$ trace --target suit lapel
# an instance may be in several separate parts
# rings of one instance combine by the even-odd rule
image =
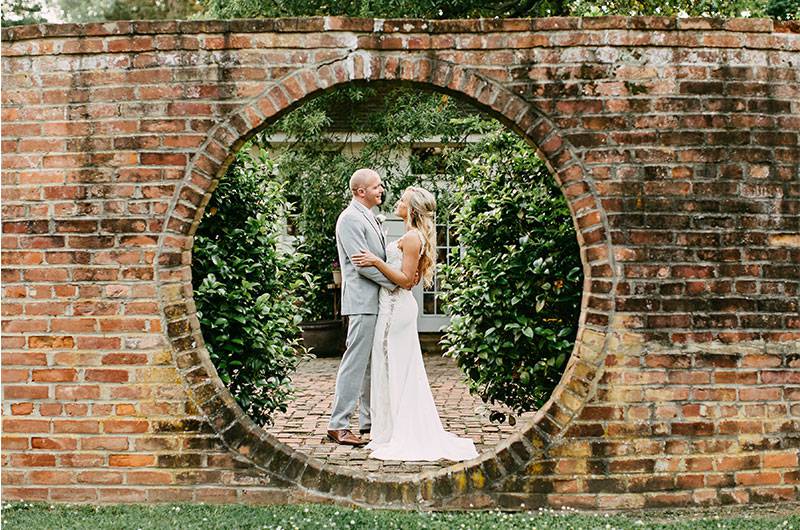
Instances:
[[[368,215],[365,209],[360,208],[357,206],[353,205],[354,208],[360,212],[363,217],[367,220],[369,225],[375,230],[380,240],[383,247],[385,248],[385,240],[382,232],[378,224],[373,215]]]

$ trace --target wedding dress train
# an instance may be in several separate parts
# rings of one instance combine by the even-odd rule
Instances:
[[[419,308],[410,290],[399,288],[392,292],[382,287],[371,361],[371,441],[366,447],[372,451],[370,457],[383,460],[418,461],[432,461],[443,459],[454,461],[468,460],[479,456],[471,439],[458,437],[444,430],[434,402],[422,357],[416,322]],[[395,241],[386,248],[387,262],[392,267],[401,268],[402,254]]]

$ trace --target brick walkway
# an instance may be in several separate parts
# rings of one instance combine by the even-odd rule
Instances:
[[[267,430],[292,447],[332,464],[358,468],[372,472],[390,473],[394,475],[438,469],[452,463],[447,461],[433,462],[400,462],[369,459],[367,450],[349,448],[326,442],[325,435],[333,398],[336,373],[340,358],[321,358],[302,363],[292,380],[297,388],[296,399],[290,403],[288,411],[276,417],[275,424]],[[462,381],[460,371],[453,359],[426,355],[424,360],[436,405],[445,428],[449,431],[473,439],[479,453],[490,448],[516,430],[506,422],[500,425],[491,423],[480,399],[469,394],[467,387]],[[357,414],[353,414],[352,429],[357,432]],[[529,413],[518,419],[518,426],[533,414]]]

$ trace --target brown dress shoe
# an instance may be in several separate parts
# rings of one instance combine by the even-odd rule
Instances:
[[[366,445],[368,442],[355,435],[349,429],[344,429],[340,430],[328,430],[327,435],[329,439],[341,445],[360,446]]]

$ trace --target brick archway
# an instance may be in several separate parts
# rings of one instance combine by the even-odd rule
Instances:
[[[377,506],[502,507],[568,506],[605,509],[797,500],[800,418],[800,337],[797,298],[800,288],[800,120],[800,38],[796,24],[767,21],[609,17],[593,19],[386,21],[331,18],[239,21],[144,22],[3,28],[3,466],[6,497],[31,500],[108,502],[211,501],[280,502],[321,498]],[[216,178],[242,140],[264,122],[335,84],[379,79],[428,86],[467,98],[536,144],[560,180],[576,221],[587,277],[581,335],[565,379],[535,423],[476,462],[407,480],[374,482],[364,474],[332,471],[258,433],[214,380],[199,337],[189,282],[192,233]]]
[[[235,402],[218,377],[208,355],[191,302],[181,298],[192,289],[190,280],[163,284],[170,296],[162,299],[163,314],[176,316],[166,322],[176,361],[186,381],[188,393],[229,448],[251,464],[318,494],[369,504],[399,501],[410,503],[417,499],[432,500],[436,481],[457,482],[460,475],[483,481],[487,475],[502,469],[498,476],[514,473],[548,446],[552,437],[558,439],[589,398],[600,375],[607,344],[607,324],[612,311],[592,307],[590,323],[586,326],[587,308],[590,292],[585,293],[576,345],[562,381],[547,404],[539,412],[533,422],[494,449],[484,453],[474,462],[450,466],[436,473],[400,481],[381,475],[369,475],[354,469],[329,465],[283,444],[252,421]],[[485,109],[493,117],[497,117],[535,145],[563,188],[572,212],[583,259],[586,285],[599,278],[615,284],[603,211],[579,162],[546,116],[503,87],[468,68],[429,59],[357,52],[323,66],[300,69],[266,87],[263,92],[208,132],[209,139],[188,164],[183,183],[177,188],[164,239],[172,237],[183,245],[184,238],[191,238],[202,218],[203,209],[239,145],[277,117],[323,91],[349,82],[400,81],[429,89],[444,90]],[[177,258],[184,249],[162,244],[159,252],[160,276],[186,278],[187,260]],[[187,218],[174,211],[184,205],[194,217]],[[347,493],[351,490],[363,493],[363,498]],[[402,492],[402,499],[396,499],[398,487]]]

